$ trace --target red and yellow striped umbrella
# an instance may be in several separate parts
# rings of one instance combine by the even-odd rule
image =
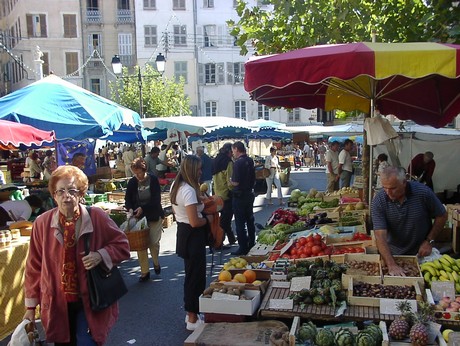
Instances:
[[[411,119],[420,124],[441,127],[448,123],[460,113],[460,45],[432,43],[351,43],[345,44],[314,46],[274,55],[259,57],[249,60],[245,65],[245,89],[251,94],[253,99],[268,106],[293,108],[300,107],[309,109],[318,108],[329,110],[339,109],[345,111],[357,110],[369,114],[373,111],[372,104],[384,115],[392,114],[403,120]]]

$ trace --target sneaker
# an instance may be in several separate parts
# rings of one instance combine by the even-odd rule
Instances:
[[[187,315],[186,313],[185,319],[185,323],[188,323],[189,319],[188,313]]]
[[[195,323],[187,322],[186,329],[190,331],[194,331],[195,330],[202,324],[204,324],[204,323],[199,317]]]

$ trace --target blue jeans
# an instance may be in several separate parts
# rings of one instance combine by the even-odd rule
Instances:
[[[246,252],[255,244],[255,230],[253,208],[254,199],[255,199],[254,195],[251,191],[246,193],[243,193],[239,196],[233,196],[233,209],[235,220],[236,231],[240,250]],[[247,233],[245,228],[245,227],[247,227]]]
[[[84,310],[83,306],[81,302],[75,303],[68,303],[68,310],[70,329],[70,335],[71,341],[68,343],[55,343],[55,346],[97,346],[97,343],[93,340],[89,331],[89,327],[86,319]]]

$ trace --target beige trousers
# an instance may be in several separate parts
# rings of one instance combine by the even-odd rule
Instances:
[[[161,218],[157,221],[149,221],[150,237],[150,241],[149,248],[142,251],[137,251],[140,266],[141,270],[141,274],[147,274],[149,271],[149,267],[148,250],[149,249],[152,257],[154,266],[158,267],[159,263],[159,258],[160,242],[163,230],[162,223],[163,225],[163,219]]]

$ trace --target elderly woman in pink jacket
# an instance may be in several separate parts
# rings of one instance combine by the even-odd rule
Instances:
[[[87,283],[86,271],[100,264],[108,269],[124,260],[129,258],[129,245],[125,235],[101,208],[91,208],[90,212],[79,202],[88,189],[88,178],[78,167],[70,166],[60,166],[53,172],[49,181],[49,189],[57,204],[57,208],[48,211],[38,217],[33,226],[25,272],[25,297],[26,312],[24,318],[34,321],[36,309],[40,305],[40,315],[46,334],[47,341],[58,345],[102,345],[106,340],[110,329],[118,319],[118,304],[116,303],[101,311],[92,311],[90,307]],[[85,255],[84,234],[90,233],[90,253]]]

